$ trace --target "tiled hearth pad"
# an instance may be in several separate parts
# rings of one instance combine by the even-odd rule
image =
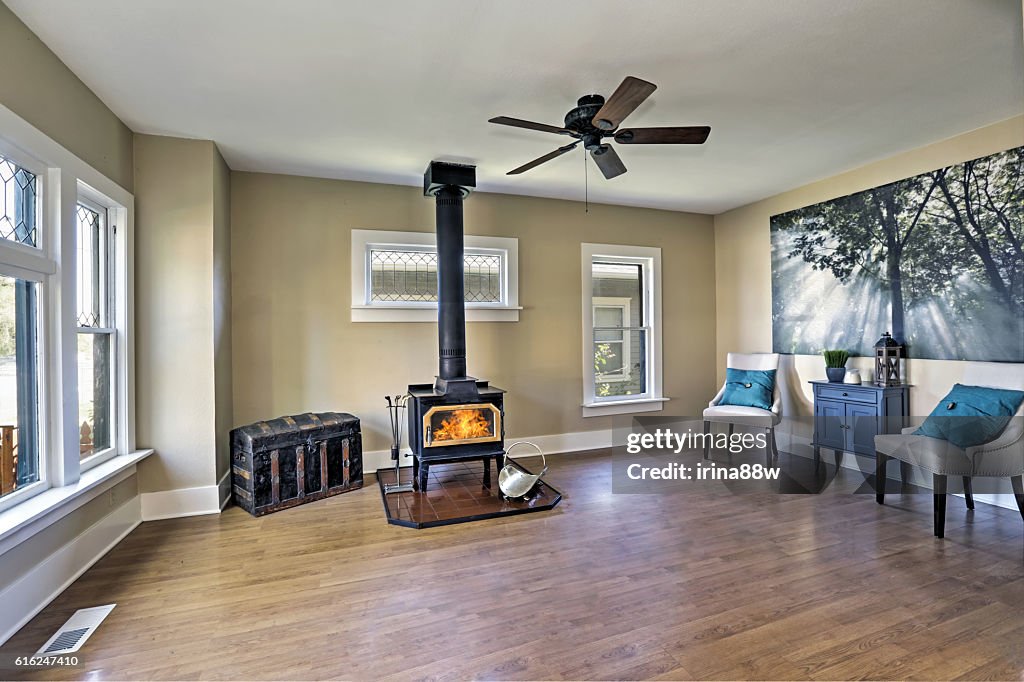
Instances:
[[[551,510],[561,501],[561,493],[542,481],[535,487],[530,499],[502,500],[498,489],[496,472],[492,469],[492,486],[490,490],[483,487],[483,469],[480,461],[430,465],[430,480],[426,493],[413,491],[384,495],[382,486],[396,482],[394,468],[378,470],[377,474],[388,522],[392,524],[416,528],[425,528],[520,514]],[[412,475],[411,466],[401,469],[401,482],[410,482]],[[518,465],[521,470],[529,472],[524,466]]]

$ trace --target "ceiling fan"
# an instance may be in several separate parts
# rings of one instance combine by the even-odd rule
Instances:
[[[510,171],[508,175],[520,174],[567,153],[582,143],[607,180],[616,177],[627,170],[612,146],[601,141],[608,137],[621,144],[703,144],[711,131],[709,126],[633,128],[618,130],[620,123],[654,92],[656,85],[632,76],[627,76],[607,100],[600,95],[592,94],[579,98],[577,106],[565,115],[563,128],[504,116],[488,119],[492,123],[570,136],[577,140]]]

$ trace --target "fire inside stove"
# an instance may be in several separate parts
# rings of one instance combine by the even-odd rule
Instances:
[[[426,447],[436,447],[472,443],[497,441],[501,439],[500,411],[492,404],[471,404],[469,405],[456,405],[434,406],[424,416],[424,438]]]

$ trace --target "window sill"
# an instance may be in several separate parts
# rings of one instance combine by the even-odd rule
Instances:
[[[605,416],[659,411],[663,410],[663,403],[667,402],[670,398],[641,398],[643,399],[607,401],[582,404],[583,417]]]
[[[351,306],[351,322],[429,322],[436,323],[438,318],[437,307],[411,306]],[[466,322],[518,322],[520,307],[478,307],[467,305],[465,309]]]
[[[82,473],[79,481],[71,485],[46,490],[0,513],[0,556],[58,521],[123,480],[135,473],[137,463],[155,451],[148,449],[114,457]]]

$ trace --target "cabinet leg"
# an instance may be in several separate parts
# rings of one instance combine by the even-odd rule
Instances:
[[[875,474],[876,496],[876,501],[879,505],[884,504],[884,499],[886,480],[886,465],[889,459],[887,455],[876,451],[876,470]]]
[[[908,462],[900,461],[900,470],[901,486],[906,487],[910,478],[910,472],[911,466]]]
[[[819,470],[821,463],[820,447],[814,445],[813,449],[813,453],[815,469],[816,473]]]
[[[412,484],[414,490],[419,490],[418,476],[419,468],[419,461],[418,457],[414,454],[412,458]]]
[[[975,510],[972,487],[972,478],[968,476],[964,476],[963,481],[965,498],[967,509],[971,510]]]
[[[947,478],[945,475],[933,474],[934,514],[934,532],[936,538],[944,538],[944,529],[946,505]]]
[[[483,478],[483,486],[488,489],[492,488],[491,487],[491,457],[483,457],[483,467],[484,471]]]
[[[710,440],[709,436],[710,432],[710,422],[705,420],[703,424],[704,444],[703,459],[709,459],[710,447]]]

